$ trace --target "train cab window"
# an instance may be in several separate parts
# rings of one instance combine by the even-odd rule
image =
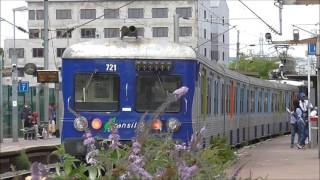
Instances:
[[[118,75],[102,73],[97,74],[95,73],[80,73],[75,75],[75,109],[79,111],[119,111],[119,83],[120,79]]]
[[[150,111],[154,111],[162,104],[166,101],[169,94],[180,87],[181,83],[181,78],[178,76],[170,75],[160,75],[158,76],[154,74],[145,74],[137,76],[136,99],[135,105],[136,111],[141,112]],[[180,101],[177,102],[174,102],[165,109],[165,112],[180,112]]]

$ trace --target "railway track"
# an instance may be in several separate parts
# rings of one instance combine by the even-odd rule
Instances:
[[[25,156],[21,151],[13,151],[0,153],[0,179],[10,179],[18,177],[18,179],[22,179],[27,176],[31,174],[29,170],[20,170],[18,166],[22,165],[17,163],[26,163],[24,162],[19,162],[23,159],[27,160],[28,159],[30,163],[35,162],[39,162],[46,165],[50,169],[54,168],[54,162],[55,164],[58,160],[56,156],[51,155],[51,153],[57,149],[56,146],[43,146],[39,147],[34,147],[23,150],[28,158],[22,158],[20,157]]]

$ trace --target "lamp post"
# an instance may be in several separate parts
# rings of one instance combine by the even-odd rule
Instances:
[[[16,30],[15,21],[15,12],[18,11],[23,11],[27,10],[27,7],[23,6],[22,7],[14,8],[13,11],[13,25],[14,23],[13,30],[13,35],[14,33],[13,42],[13,48],[12,61],[11,59],[12,65],[12,107],[12,132],[13,142],[18,142],[18,104],[17,99],[18,101],[17,82],[17,58],[15,46],[15,28]]]
[[[182,18],[188,20],[190,19],[187,17],[180,16],[179,14],[175,14],[173,15],[174,31],[174,41],[175,43],[179,43],[180,30],[179,27],[179,18]]]

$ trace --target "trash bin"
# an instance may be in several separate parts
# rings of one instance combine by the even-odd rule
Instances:
[[[318,135],[318,116],[314,116],[310,117],[310,122],[309,124],[311,128],[311,148],[315,148],[319,142]]]
[[[314,117],[310,117],[310,123],[311,127],[318,127],[318,116],[312,116]]]

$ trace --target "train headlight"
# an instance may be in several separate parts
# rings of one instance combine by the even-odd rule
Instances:
[[[88,127],[88,121],[85,117],[81,116],[76,118],[75,117],[74,124],[74,128],[79,131],[85,131]]]
[[[161,132],[162,128],[162,123],[160,119],[156,119],[152,120],[151,124],[151,128],[155,130],[160,130]]]
[[[170,118],[167,122],[167,126],[169,131],[172,132],[176,132],[180,129],[181,125],[181,121],[180,123],[177,119],[173,118]]]
[[[102,126],[102,121],[98,118],[96,118],[92,120],[91,124],[92,128],[97,130],[101,128]]]

